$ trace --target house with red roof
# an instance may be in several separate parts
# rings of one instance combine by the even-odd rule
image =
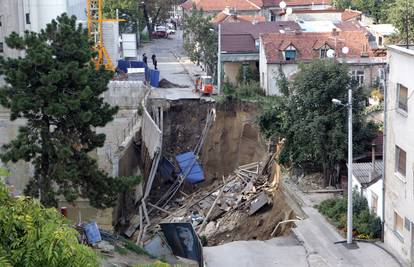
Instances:
[[[260,34],[284,31],[289,31],[300,30],[299,25],[295,22],[291,21],[271,22],[258,22],[254,23],[241,21],[237,23],[228,22],[226,23],[221,23],[221,61],[223,73],[222,74],[223,80],[237,85],[237,77],[239,70],[242,66],[250,66],[253,70],[258,72],[259,68],[259,44]]]
[[[287,31],[262,34],[260,38],[260,62],[259,66],[260,74],[260,84],[267,95],[279,95],[280,91],[277,85],[277,80],[283,73],[286,78],[293,79],[294,75],[299,70],[299,64],[310,62],[316,59],[328,59],[328,57],[333,55],[335,60],[349,65],[350,73],[354,79],[358,82],[361,87],[370,88],[376,82],[378,75],[378,69],[383,67],[386,62],[386,57],[376,57],[371,48],[366,31],[355,24],[349,23],[343,23],[335,25],[330,29],[328,21],[324,24],[318,23],[302,26],[302,30],[298,31]]]
[[[262,6],[263,10],[263,15],[267,17],[269,21],[273,21],[278,20],[286,13],[286,8],[291,8],[293,11],[297,9],[302,10],[323,10],[327,9],[332,8],[332,0],[262,0],[263,4]],[[286,6],[284,9],[280,8],[280,2],[285,2]]]
[[[201,8],[204,12],[205,16],[209,16],[213,17],[227,8],[235,11],[238,15],[261,16],[262,14],[263,0],[186,0],[181,6],[185,12],[191,11],[194,7],[200,10]]]

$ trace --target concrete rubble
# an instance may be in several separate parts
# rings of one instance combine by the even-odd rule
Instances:
[[[261,163],[257,162],[242,165],[226,178],[223,177],[222,182],[209,190],[203,191],[199,190],[189,195],[182,192],[182,196],[177,198],[169,203],[165,208],[165,212],[160,212],[158,218],[154,218],[153,222],[162,217],[149,231],[154,234],[159,230],[158,223],[168,222],[190,222],[198,234],[207,238],[219,232],[234,230],[242,214],[252,215],[259,211],[266,206],[271,205],[271,201],[275,186],[272,187],[268,180],[269,177],[267,168],[270,162]],[[230,217],[234,223],[227,221]],[[273,160],[270,157],[268,161]]]

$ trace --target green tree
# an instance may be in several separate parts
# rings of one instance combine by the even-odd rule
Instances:
[[[92,249],[79,243],[77,238],[78,234],[77,231],[69,227],[68,222],[54,208],[48,209],[44,208],[40,203],[29,198],[12,198],[4,185],[0,181],[0,266],[34,266],[56,267],[65,266],[83,267],[86,266],[99,266],[97,256]]]
[[[362,107],[359,103],[363,100],[361,89],[357,89],[355,84],[350,77],[346,66],[329,61],[316,61],[306,65],[302,65],[293,82],[289,84],[289,95],[280,101],[275,102],[275,106],[260,116],[259,121],[262,131],[269,136],[274,135],[280,138],[286,138],[280,160],[283,163],[310,170],[322,171],[325,178],[326,184],[334,184],[338,175],[337,170],[338,164],[346,159],[347,145],[347,111],[342,107],[334,106],[331,101],[334,97],[347,103],[347,89],[352,85],[354,93],[353,101],[354,107],[354,116],[353,120],[354,138],[353,147],[355,155],[369,147],[370,142],[374,136],[375,127],[371,124],[367,125],[362,117]]]
[[[339,9],[344,9],[351,8],[362,12],[366,15],[374,18],[376,22],[386,22],[387,16],[387,12],[389,5],[393,3],[396,0],[334,0],[333,3],[334,6]]]
[[[40,33],[26,32],[23,37],[13,32],[5,41],[9,47],[25,51],[25,57],[16,59],[0,59],[0,67],[7,84],[0,91],[0,103],[10,110],[10,120],[23,118],[27,121],[26,126],[20,128],[17,138],[5,146],[5,151],[1,156],[2,162],[24,160],[33,164],[35,168],[35,173],[26,190],[27,195],[38,197],[40,192],[41,203],[47,206],[56,206],[56,195],[63,195],[70,203],[80,196],[89,198],[92,205],[98,208],[104,208],[114,204],[124,180],[120,178],[112,178],[98,168],[97,161],[88,154],[104,144],[105,135],[96,133],[94,128],[106,126],[117,112],[117,107],[111,107],[103,101],[102,95],[107,89],[107,84],[114,74],[102,68],[97,70],[91,60],[94,54],[91,48],[86,31],[76,24],[76,18],[64,14],[49,24]]]
[[[403,43],[409,48],[410,43],[414,42],[414,0],[396,0],[394,5],[390,8],[389,13],[389,18],[392,24],[397,28],[398,32],[394,37],[395,41]]]
[[[184,48],[189,56],[191,61],[200,64],[200,61],[204,63],[207,69],[207,73],[214,74],[216,69],[217,59],[217,34],[214,30],[214,26],[211,22],[211,18],[207,17],[206,19],[203,15],[204,14],[203,10],[198,10],[194,7],[191,12],[191,14],[184,14]]]
[[[153,31],[155,25],[162,22],[170,17],[170,12],[173,8],[174,5],[177,5],[182,1],[178,0],[104,0],[104,13],[106,18],[116,18],[116,11],[118,8],[119,14],[119,18],[127,20],[121,23],[121,31],[128,31],[137,32],[139,22],[139,30],[143,30],[146,26],[149,32]]]

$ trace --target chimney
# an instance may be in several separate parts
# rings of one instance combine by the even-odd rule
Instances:
[[[372,160],[372,170],[370,174],[370,176],[371,180],[375,178],[379,175],[376,171],[375,164],[375,157],[376,145],[374,142],[372,145],[372,154],[371,152]]]
[[[231,15],[230,10],[230,6],[226,6],[223,11],[223,13],[228,14],[226,15]]]
[[[333,36],[337,36],[339,33],[336,27],[335,27],[333,28],[332,29],[332,34]]]

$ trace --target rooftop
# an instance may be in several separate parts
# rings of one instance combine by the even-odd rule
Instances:
[[[374,177],[371,175],[372,169],[373,171],[373,166],[372,162],[354,163],[352,165],[352,173],[355,178],[362,184],[368,185],[377,181],[379,179],[377,178],[382,178],[383,165],[383,161],[381,160],[376,160],[375,163],[375,172],[379,175]]]
[[[292,62],[299,61],[308,61],[320,57],[320,49],[326,45],[329,49],[333,49],[340,58],[346,57],[347,60],[350,59],[368,58],[373,56],[373,54],[369,47],[368,39],[362,31],[337,31],[335,32],[296,32],[276,33],[262,34],[262,40],[266,58],[268,63],[272,64],[276,63],[285,62],[284,51],[287,47],[292,46],[295,48],[297,53],[296,60],[292,60]],[[349,48],[348,54],[344,55],[341,50],[345,46]]]
[[[276,32],[280,32],[281,30],[288,31],[300,30],[299,26],[296,22],[290,21],[280,21],[278,22],[259,22],[254,24],[249,22],[229,23],[222,23],[221,26],[222,31],[221,34],[221,38],[222,42],[221,49],[223,52],[232,53],[239,53],[258,52],[255,41],[260,38],[260,34]]]
[[[202,9],[205,11],[221,11],[228,7],[233,8],[237,10],[248,11],[253,10],[251,11],[260,10],[263,5],[262,0],[188,0],[181,5],[185,9],[192,9],[194,3],[197,9]]]
[[[288,7],[289,6],[304,6],[323,5],[330,5],[332,4],[332,0],[284,0]],[[266,7],[279,7],[279,3],[283,0],[262,0],[263,2],[263,6]]]
[[[244,15],[232,14],[224,10],[219,13],[212,19],[212,23],[219,24],[217,23],[232,22],[265,22],[265,17],[263,16],[256,16]]]

